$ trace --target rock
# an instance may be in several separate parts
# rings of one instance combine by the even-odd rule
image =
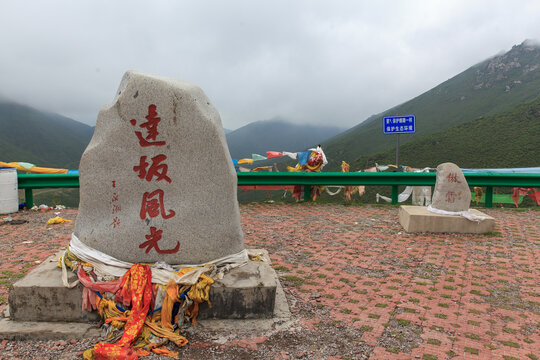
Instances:
[[[86,245],[121,260],[134,263],[163,261],[171,265],[203,263],[244,250],[244,244],[237,198],[237,180],[226,142],[219,114],[199,87],[184,81],[128,71],[124,76],[113,101],[102,108],[99,113],[94,134],[80,161],[80,203],[74,234]]]
[[[436,209],[455,212],[462,211],[466,211],[469,209],[471,198],[471,193],[464,175],[459,167],[452,163],[444,163],[437,166],[436,182],[432,202],[432,207]]]

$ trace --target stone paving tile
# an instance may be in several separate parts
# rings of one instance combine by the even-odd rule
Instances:
[[[533,209],[490,209],[484,211],[496,219],[495,233],[483,235],[457,234],[406,234],[397,221],[398,208],[390,206],[353,206],[312,204],[257,204],[240,205],[246,244],[253,248],[266,248],[284,287],[294,317],[304,333],[314,335],[302,337],[302,352],[297,355],[293,340],[300,335],[246,336],[218,345],[225,355],[228,348],[252,358],[274,358],[357,359],[540,359],[540,211]],[[51,213],[20,213],[16,217],[30,220],[28,224],[0,226],[0,304],[5,304],[9,286],[40,261],[68,243],[73,224],[46,226],[46,219],[55,216]],[[191,348],[217,348],[218,344],[194,340]],[[62,210],[62,217],[75,220],[76,210]],[[334,335],[321,344],[317,333]],[[280,346],[281,352],[269,351],[273,346]],[[347,339],[340,347],[331,344]]]

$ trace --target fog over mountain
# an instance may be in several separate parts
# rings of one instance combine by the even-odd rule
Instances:
[[[398,1],[301,0],[297,1],[248,2],[239,0],[194,2],[174,1],[77,1],[3,0],[0,15],[0,45],[3,50],[0,59],[0,93],[12,100],[93,125],[102,106],[112,100],[124,71],[131,69],[187,80],[200,86],[220,112],[225,129],[237,129],[253,121],[281,116],[296,124],[328,125],[348,128],[430,89],[475,64],[529,38],[540,38],[540,2],[533,0],[515,2],[422,0]]]
[[[303,151],[308,147],[316,146],[319,143],[341,133],[344,129],[333,126],[307,125],[300,125],[294,124],[282,118],[277,117],[270,120],[260,121],[254,122],[229,133],[226,135],[230,153],[233,158],[238,158],[251,157],[252,154],[259,154],[264,156],[267,151],[285,151],[294,152]]]

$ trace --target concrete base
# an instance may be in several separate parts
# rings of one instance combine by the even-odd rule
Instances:
[[[92,337],[97,337],[101,335],[101,330],[95,324],[87,323],[44,322],[24,322],[14,321],[7,318],[0,318],[0,339],[15,340],[57,340],[80,339]]]
[[[294,323],[291,319],[291,315],[285,294],[279,281],[276,288],[276,294],[273,314],[273,318],[247,319],[199,319],[197,328],[193,331],[213,332],[217,342],[222,342],[229,341],[229,337],[233,337],[238,333],[269,333],[268,336],[278,329],[290,328]],[[20,322],[9,319],[9,310],[3,313],[4,318],[0,318],[0,339],[17,340],[39,340],[80,339],[92,337],[99,337],[102,331],[95,324],[75,322],[76,323],[56,322]],[[186,324],[183,331],[189,331],[189,325]]]
[[[10,318],[15,321],[77,322],[91,322],[98,321],[100,316],[95,312],[82,311],[82,284],[77,285],[74,289],[64,288],[61,279],[61,270],[56,266],[59,254],[49,258],[19,281],[14,284],[9,296]],[[229,271],[222,280],[217,280],[211,288],[210,294],[211,308],[206,305],[200,307],[199,319],[211,318],[216,319],[245,319],[270,318],[274,316],[274,310],[276,295],[276,288],[279,283],[277,275],[271,266],[267,252],[263,249],[258,251],[266,261],[251,261],[246,265]],[[69,273],[68,282],[75,281],[75,274]]]
[[[426,207],[401,205],[399,212],[399,220],[406,232],[462,233],[486,233],[493,232],[495,227],[495,219],[475,209],[469,209],[473,214],[486,217],[486,219],[479,222],[471,221],[461,216],[453,215],[441,215],[428,211]]]
[[[95,322],[100,320],[99,313],[82,311],[82,294],[83,286],[79,284],[71,289],[64,287],[61,278],[61,269],[57,267],[61,252],[48,258],[41,264],[30,272],[23,278],[15,283],[9,294],[9,310],[11,319],[17,321],[70,322]],[[76,274],[68,272],[68,279],[70,283],[76,280]]]

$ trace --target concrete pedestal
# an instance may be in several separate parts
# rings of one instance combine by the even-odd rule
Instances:
[[[427,207],[417,206],[411,206],[401,205],[399,212],[399,220],[406,232],[423,232],[446,233],[486,233],[493,232],[495,227],[495,219],[475,209],[470,210],[473,214],[486,217],[486,219],[479,222],[471,221],[461,216],[453,215],[443,215],[434,213],[427,210]]]
[[[22,279],[15,283],[9,295],[10,318],[15,321],[79,322],[92,322],[100,319],[96,312],[82,311],[82,285],[78,284],[75,288],[69,289],[64,287],[61,280],[61,271],[57,266],[58,255],[54,255],[33,270]],[[246,265],[232,270],[225,274],[224,278],[215,282],[210,292],[211,309],[206,303],[200,308],[199,319],[246,319],[269,318],[273,317],[276,294],[276,288],[279,283],[277,275],[271,266],[267,252],[263,250],[263,257],[268,261],[251,261]],[[69,272],[69,282],[75,281],[75,275]]]

